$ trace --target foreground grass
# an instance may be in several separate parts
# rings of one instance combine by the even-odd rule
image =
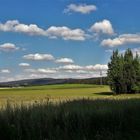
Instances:
[[[115,100],[101,99],[95,100],[85,99],[80,100],[76,100],[64,102],[57,104],[47,102],[43,104],[36,103],[30,106],[12,107],[8,104],[6,108],[0,111],[0,139],[5,140],[65,140],[139,140],[140,138],[140,99]]]
[[[40,86],[26,87],[14,88],[4,89],[0,89],[0,107],[4,106],[7,104],[7,100],[12,104],[31,104],[37,101],[38,102],[45,102],[49,99],[52,102],[57,102],[69,100],[85,98],[96,99],[122,99],[135,98],[139,98],[140,100],[140,94],[131,94],[127,95],[123,94],[123,95],[114,96],[112,92],[110,90],[108,86],[93,85],[81,84],[63,84],[61,85],[52,85]]]

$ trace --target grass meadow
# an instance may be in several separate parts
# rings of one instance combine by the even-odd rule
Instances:
[[[0,139],[5,140],[71,140],[140,140],[140,94],[130,94],[114,95],[110,90],[108,86],[69,84],[65,85],[54,85],[42,86],[13,88],[9,89],[0,89],[0,101],[1,105],[0,114]]]
[[[120,99],[139,98],[140,98],[140,95],[138,94],[130,94],[114,95],[110,90],[109,86],[103,85],[97,85],[79,84],[62,84],[58,85],[51,85],[39,86],[27,87],[9,88],[1,88],[0,91],[0,107],[4,107],[7,103],[7,101],[11,104],[15,105],[22,104],[29,104],[29,105],[35,102],[45,102],[49,100],[51,102],[57,102],[69,100],[85,98],[96,99]]]

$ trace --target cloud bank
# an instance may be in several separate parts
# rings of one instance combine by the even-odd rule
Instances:
[[[35,36],[33,35],[45,36],[51,38],[62,38],[64,40],[75,40],[75,41],[77,40],[82,41],[86,39],[86,35],[84,31],[83,30],[78,28],[76,29],[71,29],[65,26],[60,27],[52,26],[47,29],[46,30],[39,27],[35,24],[30,24],[28,25],[21,23],[17,20],[8,20],[8,21],[4,23],[0,23],[0,31],[7,32],[14,32],[23,33],[25,34]]]
[[[111,48],[124,45],[129,44],[140,44],[140,34],[123,34],[118,37],[113,39],[108,38],[110,39],[104,39],[101,43],[102,46],[113,47]]]

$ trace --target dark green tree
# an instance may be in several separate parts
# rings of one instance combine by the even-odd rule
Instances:
[[[136,71],[134,66],[133,65],[134,60],[133,57],[132,51],[129,49],[127,49],[124,55],[124,71],[123,71],[125,83],[127,93],[131,93],[132,91],[132,89],[136,82]]]
[[[137,54],[134,58],[132,51],[129,49],[127,49],[124,55],[120,55],[118,51],[119,50],[114,51],[112,57],[111,55],[111,60],[108,65],[108,76],[109,84],[111,88],[112,91],[117,94],[124,93],[131,93],[140,92],[140,61],[138,56]]]
[[[119,55],[118,50],[115,51],[113,51],[113,54],[111,58],[111,61],[108,65],[109,69],[108,70],[108,74],[109,84],[111,88],[112,91],[116,93],[120,93],[121,92],[120,89],[121,84],[120,81],[120,75],[121,71],[120,70],[120,66],[117,66],[122,64],[120,63],[121,57]]]
[[[140,91],[140,59],[137,53],[136,52],[136,57],[135,57],[133,62],[133,66],[135,70],[136,76],[135,83],[132,88],[133,91],[137,93],[139,93]]]

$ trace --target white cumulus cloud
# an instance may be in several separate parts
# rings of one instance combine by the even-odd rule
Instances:
[[[56,73],[56,70],[52,69],[41,69],[41,68],[37,70],[37,72],[47,74],[51,74]]]
[[[78,70],[84,69],[83,68],[83,67],[78,65],[74,65],[70,64],[70,65],[61,66],[57,69],[62,70],[73,70],[71,71],[75,70],[73,71]]]
[[[81,40],[81,41],[85,40],[86,36],[85,32],[81,29],[71,29],[65,26],[61,27],[51,26],[51,27],[47,29],[46,33],[48,37],[53,38],[58,38],[60,37],[64,39],[65,40]]]
[[[20,23],[19,22],[18,20],[8,20],[8,21],[3,24],[4,23],[0,23],[0,31],[6,31],[4,32],[10,31],[14,31],[16,26]]]
[[[38,25],[33,24],[27,25],[23,24],[19,24],[15,26],[14,31],[16,32],[20,32],[25,33],[31,35],[46,35],[45,31],[37,26]]]
[[[92,12],[97,10],[97,7],[94,5],[80,4],[75,5],[77,4],[70,4],[70,6],[69,4],[65,10],[64,8],[64,13],[76,12],[84,14],[88,14]]]
[[[53,74],[57,72],[55,69],[48,68],[44,69],[46,68],[40,68],[36,69],[26,69],[23,71],[28,72],[33,74],[37,74],[35,75],[40,74]]]
[[[101,34],[113,35],[114,34],[114,30],[110,21],[106,19],[102,20],[104,21],[97,22],[92,25],[90,29],[90,31],[94,33]]]
[[[96,71],[102,70],[105,71],[109,68],[108,67],[107,65],[95,64],[97,65],[90,65],[85,67],[86,70],[93,71],[91,70]]]
[[[30,24],[28,25],[20,23],[18,20],[8,20],[8,21],[4,23],[5,24],[0,23],[0,31],[9,32],[7,31],[16,32],[20,32],[25,33],[31,35],[45,35],[45,31],[37,26],[38,25],[32,24]]]
[[[55,63],[56,61],[56,63],[67,64],[73,64],[75,62],[70,58],[59,58],[61,59],[56,59]]]
[[[15,51],[19,49],[20,48],[16,47],[16,45],[12,43],[3,43],[5,44],[1,44],[0,47],[0,51],[8,52],[13,51]]]
[[[31,65],[28,63],[20,63],[19,66],[24,67],[29,67]]]
[[[0,73],[5,74],[9,74],[10,72],[10,70],[6,69],[2,69],[1,68]]]
[[[99,64],[94,65],[82,66],[76,65],[72,64],[74,65],[69,65],[61,66],[57,69],[60,70],[66,70],[70,72],[75,71],[84,72],[82,71],[86,72],[85,71],[87,72],[92,71],[100,71],[101,70],[105,71],[109,68],[108,67],[107,65],[103,65]]]
[[[49,61],[54,60],[54,56],[53,56],[50,54],[43,54],[35,53],[37,54],[32,54],[24,55],[23,58],[29,60],[40,61],[44,60]]]
[[[140,44],[140,34],[123,34],[118,37],[113,39],[108,38],[110,39],[104,39],[101,43],[102,46],[115,47],[127,44]]]

